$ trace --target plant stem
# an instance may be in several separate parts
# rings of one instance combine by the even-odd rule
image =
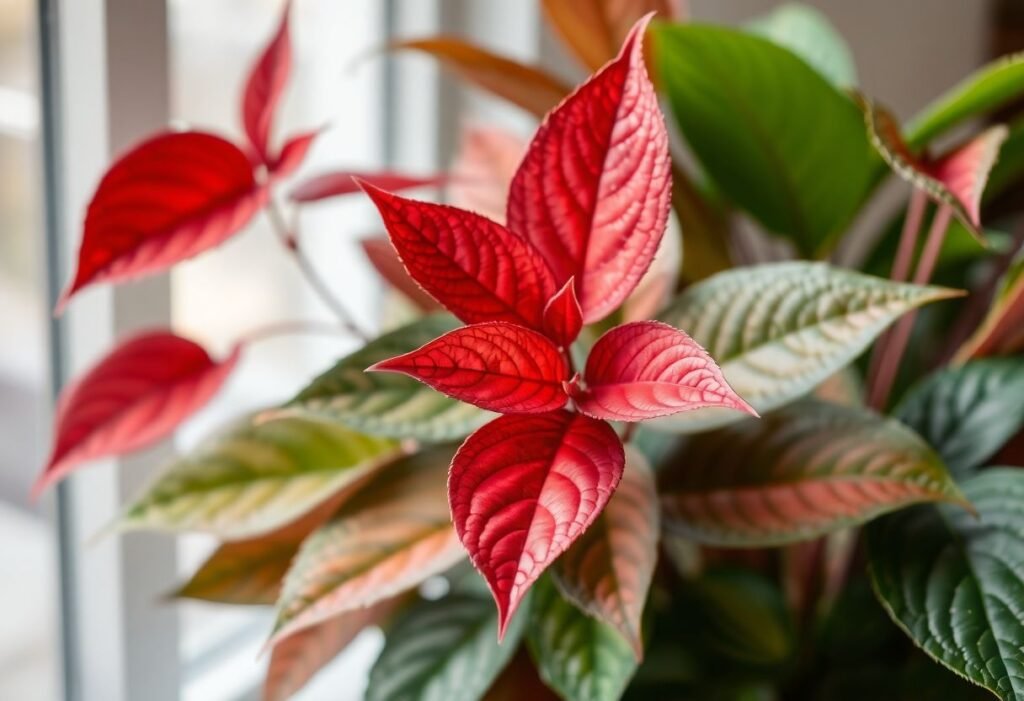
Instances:
[[[248,344],[286,335],[303,334],[316,334],[329,335],[350,334],[350,330],[345,327],[327,323],[312,321],[295,320],[276,323],[260,327],[246,333],[238,340],[240,344]]]
[[[305,253],[301,246],[299,237],[289,229],[284,216],[277,202],[271,198],[266,210],[273,229],[284,246],[290,253],[310,286],[323,302],[332,312],[347,331],[364,342],[369,340],[369,336],[354,320],[342,303],[337,299]]]
[[[873,383],[869,405],[882,412],[886,405],[916,318],[916,311],[910,311],[902,317],[893,332],[891,343],[886,346],[877,377]],[[927,284],[935,268],[952,214],[952,208],[948,205],[942,204],[936,213],[914,275],[913,282],[919,285]]]

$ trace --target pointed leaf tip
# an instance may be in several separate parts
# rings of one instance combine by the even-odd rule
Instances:
[[[544,309],[543,316],[544,332],[560,347],[567,348],[578,336],[583,326],[582,311],[575,290],[575,277],[570,277],[563,287],[549,300]]]
[[[268,165],[276,160],[270,153],[270,140],[274,117],[291,73],[292,65],[292,53],[289,29],[291,5],[290,0],[285,5],[275,33],[251,69],[244,90],[242,101],[242,121],[247,136],[260,161]]]

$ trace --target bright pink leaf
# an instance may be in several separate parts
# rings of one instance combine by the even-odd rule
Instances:
[[[639,421],[704,407],[725,407],[757,415],[755,411],[733,391],[724,378],[720,369],[704,349],[683,332],[661,322],[645,321],[625,324],[608,331],[595,344],[588,358],[584,374],[584,389],[575,384],[570,391],[580,411],[597,418],[622,421]]]
[[[270,154],[270,139],[274,116],[290,75],[292,66],[292,56],[289,29],[290,0],[285,5],[277,31],[250,71],[244,91],[242,105],[242,115],[244,128],[251,145],[263,163],[269,164],[274,160]]]
[[[50,459],[33,489],[34,496],[84,462],[137,450],[168,436],[178,425],[208,402],[220,388],[239,359],[240,346],[222,361],[214,361],[200,345],[167,331],[153,331],[134,336],[121,344],[62,394],[57,409],[54,444]]]
[[[976,229],[980,229],[980,210],[981,200],[989,174],[997,159],[1001,146],[1008,136],[1008,130],[1003,124],[989,129],[928,166],[929,172],[959,201],[970,224]]]
[[[265,202],[267,192],[256,184],[249,160],[238,147],[217,136],[201,132],[164,133],[144,142],[119,159],[105,175],[88,207],[75,278],[62,297],[60,307],[77,291],[90,284],[102,281],[118,282],[165,270],[174,264],[220,244],[243,227]]]
[[[320,134],[320,130],[315,130],[296,135],[286,141],[278,155],[269,166],[270,175],[276,180],[282,179],[292,174],[304,161],[316,137]]]
[[[408,298],[416,307],[425,312],[436,311],[441,309],[440,305],[415,282],[409,275],[389,239],[385,236],[363,239],[360,243],[366,256],[377,271],[385,281]]]
[[[449,499],[456,530],[473,562],[489,584],[499,611],[499,638],[530,586],[599,516],[620,481],[624,464],[624,453],[621,442],[608,423],[577,414],[561,411],[537,415],[510,415],[500,417],[475,432],[461,446],[452,463],[449,478]]]
[[[531,244],[513,235],[502,226],[479,215],[452,207],[402,198],[367,184],[364,189],[377,206],[392,241],[409,273],[423,288],[465,323],[506,321],[537,329],[542,328],[544,306],[556,289],[550,269]]]
[[[408,375],[450,396],[485,409],[505,413],[542,413],[562,408],[568,400],[562,385],[568,377],[568,364],[561,352],[548,338],[535,331],[504,322],[489,322],[458,328],[409,353],[379,362],[367,370],[398,372]]]
[[[642,38],[650,16],[634,25],[618,57],[603,68],[549,115],[536,135],[510,188],[507,218],[509,229],[535,244],[555,274],[558,284],[575,275],[577,292],[587,324],[599,320],[618,307],[631,292],[649,266],[665,230],[669,211],[671,181],[667,131],[643,59]]]
[[[575,292],[574,278],[571,277],[561,290],[555,294],[547,304],[544,310],[544,332],[560,347],[566,348],[577,338],[583,325],[581,308]]]
[[[359,181],[390,192],[396,192],[423,187],[433,187],[442,184],[446,179],[439,175],[421,177],[386,171],[374,172],[342,171],[322,174],[311,178],[300,184],[290,195],[292,202],[305,203],[360,192]]]

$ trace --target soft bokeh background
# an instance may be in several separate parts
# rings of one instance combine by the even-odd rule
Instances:
[[[0,701],[48,701],[59,697],[57,552],[49,507],[29,504],[26,493],[47,451],[49,398],[44,269],[35,3],[31,0],[0,0],[0,622]],[[402,111],[390,111],[381,87],[386,63],[374,53],[392,34],[410,36],[445,31],[472,35],[478,42],[525,60],[538,60],[575,79],[580,73],[541,29],[536,0],[298,0],[295,12],[296,71],[282,121],[290,129],[330,124],[305,167],[308,172],[332,166],[373,169],[386,163],[426,173],[448,161],[461,123],[496,122],[528,135],[532,121],[516,110],[442,79],[426,58],[399,58]],[[1015,0],[814,0],[852,46],[862,88],[906,116],[998,52],[1024,44],[1024,14]],[[216,252],[179,267],[172,279],[172,317],[179,330],[222,352],[237,335],[277,319],[325,317],[260,220],[250,230]],[[238,135],[236,102],[245,68],[273,27],[283,3],[279,0],[168,0],[171,58],[171,105],[174,119]],[[253,698],[263,662],[255,658],[268,622],[266,615],[192,604],[178,608],[182,669],[181,698],[197,701]],[[183,431],[178,442],[187,444],[223,418],[282,398],[348,348],[344,340],[306,339],[268,342],[249,355],[227,392]],[[315,207],[302,222],[316,262],[363,323],[373,327],[379,287],[352,243],[376,228],[366,204],[354,200]],[[363,671],[380,643],[370,635],[348,652],[344,663],[309,687],[301,699],[359,699]],[[776,5],[770,0],[690,0],[691,15],[698,20],[739,23]],[[181,572],[194,568],[211,545],[201,538],[182,538],[178,550]]]

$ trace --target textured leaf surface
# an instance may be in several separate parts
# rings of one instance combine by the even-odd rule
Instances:
[[[574,275],[577,295],[587,324],[600,319],[618,307],[633,290],[649,266],[666,229],[671,191],[671,168],[665,124],[643,62],[642,39],[649,17],[637,23],[616,59],[592,77],[543,121],[513,181],[509,194],[507,221],[509,229],[532,243],[548,263],[560,285]]]
[[[624,460],[623,447],[608,423],[565,411],[544,414],[502,416],[478,430],[465,441],[453,460],[449,477],[449,498],[456,529],[476,568],[483,574],[491,589],[499,610],[499,632],[503,631],[531,585],[550,564],[581,536],[601,513],[622,476]]]
[[[438,311],[442,307],[416,283],[409,275],[393,246],[386,236],[363,239],[360,243],[365,254],[376,270],[386,282],[405,296],[419,309],[426,312]]]
[[[1024,350],[1024,253],[1019,253],[1002,279],[991,306],[984,320],[957,353],[956,361],[963,362],[969,359],[994,355],[1009,355]]]
[[[768,39],[798,56],[830,82],[839,87],[850,87],[856,84],[857,80],[853,57],[845,41],[823,13],[811,6],[794,2],[781,5],[766,15],[755,20],[748,25],[748,31]]]
[[[543,586],[538,586],[532,602],[527,642],[542,679],[563,698],[573,701],[615,701],[620,698],[636,669],[638,663],[628,643],[615,629],[585,614],[560,596],[556,588],[545,582]]]
[[[859,208],[873,167],[862,118],[852,101],[794,54],[764,39],[727,28],[696,25],[659,25],[654,32],[658,65],[680,129],[703,166],[728,199],[747,210],[773,232],[792,239],[802,253],[810,256],[827,248]]]
[[[964,494],[978,512],[978,517],[952,506],[920,507],[894,514],[867,528],[869,566],[876,592],[893,620],[932,658],[1007,701],[1024,696],[1024,624],[1019,610],[1024,585],[1024,471],[1003,468],[986,471],[964,483]]]
[[[395,597],[366,608],[342,614],[298,633],[282,641],[273,648],[263,689],[262,701],[286,701],[302,688],[326,665],[351,643],[362,630],[388,620],[405,602],[405,597]]]
[[[544,307],[556,288],[551,272],[537,251],[527,242],[515,236],[502,226],[476,214],[448,206],[410,200],[367,186],[367,193],[378,207],[392,242],[410,274],[425,290],[466,323],[505,321],[537,329],[542,329]]]
[[[748,421],[691,438],[659,480],[665,526],[700,542],[729,546],[761,546],[808,539],[839,528],[861,523],[878,515],[917,502],[962,499],[940,458],[914,433],[897,422],[868,411],[809,400],[772,413],[757,421]]]
[[[958,295],[952,290],[895,283],[818,263],[789,262],[734,269],[717,275],[687,289],[663,315],[663,319],[674,327],[685,329],[718,362],[729,385],[758,412],[766,412],[810,392],[817,385],[858,356],[890,323],[907,311],[926,303]],[[708,409],[657,420],[654,425],[665,430],[693,431],[727,423],[741,416],[737,413]]]
[[[464,437],[490,419],[492,415],[477,408],[447,397],[408,377],[390,373],[366,373],[365,369],[375,363],[413,350],[458,326],[456,319],[446,315],[433,315],[419,320],[370,342],[365,348],[348,356],[317,378],[297,395],[284,409],[340,420],[355,429],[370,434],[437,442]]]
[[[476,701],[482,697],[515,653],[524,630],[526,617],[522,615],[516,617],[509,625],[504,643],[497,643],[497,626],[490,603],[485,598],[456,594],[434,602],[424,602],[409,611],[388,633],[384,649],[370,673],[365,701],[442,701]]]
[[[638,421],[706,407],[721,407],[749,413],[755,413],[729,386],[713,359],[685,333],[662,322],[644,321],[621,325],[604,334],[595,344],[588,357],[584,375],[585,389],[573,388],[573,396],[580,411],[597,418],[626,421]]]
[[[634,449],[626,447],[626,465],[620,485],[599,518],[559,560],[552,569],[552,577],[562,593],[582,610],[615,628],[631,645],[638,659],[642,657],[643,645],[641,618],[657,560],[659,521],[658,497],[653,474],[645,458]]]
[[[338,171],[325,173],[311,177],[298,185],[290,194],[291,201],[305,203],[361,192],[358,182],[363,182],[391,192],[397,192],[413,189],[440,186],[446,179],[441,175],[427,176],[416,176],[390,171],[367,172],[359,171]]]
[[[278,641],[341,613],[365,607],[414,587],[426,579],[451,567],[465,556],[451,523],[445,491],[445,478],[452,452],[449,448],[436,447],[404,458],[376,474],[370,484],[341,506],[331,519],[305,540],[287,576],[278,607],[278,615],[273,640]]]
[[[488,50],[457,38],[445,36],[397,42],[391,48],[399,50],[413,50],[432,56],[461,78],[538,116],[542,117],[568,94],[571,88],[540,68],[523,64],[496,54]]]
[[[568,399],[561,384],[568,379],[568,362],[551,340],[535,331],[504,322],[477,324],[456,329],[409,353],[375,363],[368,371],[400,372],[457,399],[488,410],[506,413],[541,413],[561,409]]]
[[[227,428],[187,455],[172,462],[159,478],[127,509],[120,523],[122,528],[209,532],[231,540],[262,534],[294,521],[397,454],[397,444],[389,440],[365,436],[339,425],[312,419],[285,416],[265,420],[245,419]]]
[[[158,272],[220,244],[244,226],[265,201],[266,193],[256,185],[249,159],[238,147],[219,137],[201,131],[160,134],[140,144],[119,159],[104,176],[88,207],[75,277],[62,297],[61,306],[77,291],[90,284],[103,281],[118,282]]]
[[[150,445],[171,434],[178,425],[203,406],[217,393],[237,363],[241,348],[237,348],[223,361],[215,361],[196,343],[167,331],[153,331],[139,334],[124,341],[61,394],[56,414],[53,446],[49,460],[33,489],[35,496],[85,462],[133,451]]]
[[[543,0],[542,6],[553,26],[564,41],[586,67],[596,70],[615,57],[633,25],[647,14],[654,12],[659,20],[679,20],[683,14],[680,0]]]
[[[568,348],[578,336],[583,326],[582,312],[578,298],[575,292],[575,285],[574,278],[570,278],[545,306],[543,323],[544,331],[559,347]]]
[[[1024,92],[1024,52],[1001,58],[980,69],[932,103],[908,125],[908,141],[915,147],[923,146],[952,127],[972,117],[997,108],[1020,97]]]
[[[290,0],[285,6],[280,22],[274,35],[251,69],[244,90],[242,101],[242,116],[244,128],[250,144],[264,163],[269,164],[273,161],[270,154],[270,140],[274,117],[291,72],[292,64],[292,54],[289,30]]]
[[[894,411],[894,415],[921,435],[943,458],[953,474],[965,475],[979,467],[1024,427],[1024,358],[1006,358],[974,361],[963,366],[938,372],[911,389]]]

